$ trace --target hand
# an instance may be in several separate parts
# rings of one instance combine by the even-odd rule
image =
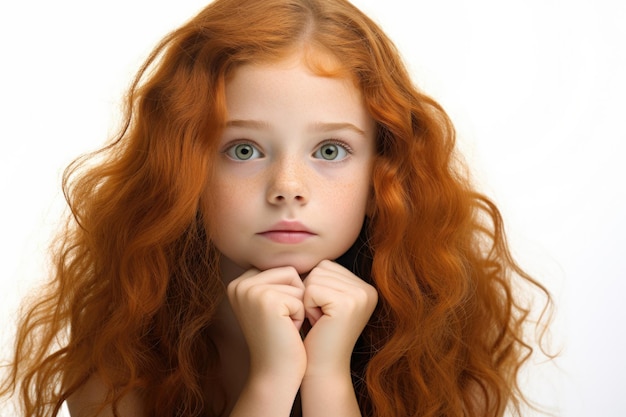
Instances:
[[[359,336],[367,323],[377,304],[378,296],[376,289],[365,282],[345,268],[336,263],[326,260],[321,262],[312,270],[304,281],[305,290],[303,302],[307,317],[312,327],[304,341],[307,357],[307,364],[305,376],[334,376],[341,372],[349,372],[349,367],[352,351]]]
[[[250,354],[250,365],[249,380],[259,377],[264,378],[293,380],[297,389],[304,374],[307,358],[299,331],[305,316],[303,300],[305,288],[295,268],[289,267],[280,267],[261,272],[255,269],[251,269],[229,284],[227,291],[231,306],[247,342]]]

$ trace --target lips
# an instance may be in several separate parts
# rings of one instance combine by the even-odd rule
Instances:
[[[300,243],[316,235],[308,229],[308,228],[301,223],[296,221],[282,221],[272,226],[267,230],[258,234],[276,243],[289,244],[295,244]]]

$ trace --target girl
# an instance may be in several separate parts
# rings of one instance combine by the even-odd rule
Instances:
[[[18,389],[26,416],[56,416],[66,400],[72,416],[409,416],[502,416],[507,405],[518,411],[524,398],[517,385],[517,373],[532,351],[522,332],[530,312],[513,291],[522,283],[548,293],[516,265],[508,251],[498,209],[474,190],[454,157],[454,129],[440,105],[414,88],[392,43],[372,21],[344,0],[216,0],[188,23],[164,39],[142,67],[128,95],[125,123],[118,137],[100,152],[77,160],[65,172],[64,189],[72,214],[55,250],[56,273],[43,296],[27,309],[19,328],[15,355],[1,393],[8,394]]]

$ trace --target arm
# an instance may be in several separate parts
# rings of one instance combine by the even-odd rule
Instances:
[[[306,376],[303,380],[301,388],[302,405],[303,415],[307,417],[337,416],[338,417],[360,417],[361,415],[351,379],[350,372],[349,371],[338,372],[335,376],[330,375],[322,377],[316,377]]]
[[[301,383],[306,364],[306,353],[299,333],[299,329],[304,319],[304,308],[302,302],[304,287],[299,276],[294,268],[278,268],[262,272],[251,270],[229,284],[228,291],[229,300],[246,340],[250,354],[250,368],[247,380],[231,412],[230,417],[272,417],[289,416],[296,395]],[[107,387],[94,376],[66,401],[72,417],[115,417],[111,406],[99,408],[106,401]],[[123,398],[118,405],[116,414],[120,417],[141,417],[145,415],[141,397],[135,393]]]
[[[233,311],[239,323],[250,352],[250,367],[247,380],[231,413],[230,417],[288,417],[300,385],[306,366],[306,354],[299,332],[305,315],[302,300],[305,286],[294,268],[286,267],[264,271],[250,270],[229,284],[228,289],[228,297]]]
[[[307,368],[302,382],[301,391],[303,415],[307,417],[356,417],[361,415],[352,383],[350,371],[350,359],[355,343],[375,308],[378,297],[375,289],[343,267],[333,262],[323,260],[308,276],[305,281],[304,303],[307,317],[313,326],[304,341],[307,357]]]
[[[264,378],[260,377],[250,376],[233,409],[230,414],[230,417],[272,417],[289,416],[300,382],[297,378],[289,378],[283,379],[269,376]]]

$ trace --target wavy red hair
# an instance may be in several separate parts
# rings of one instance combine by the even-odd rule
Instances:
[[[359,242],[340,260],[377,287],[380,303],[356,346],[352,363],[355,386],[363,416],[500,417],[509,404],[516,410],[524,398],[517,385],[518,371],[533,350],[523,331],[530,311],[514,288],[524,284],[550,298],[546,290],[518,267],[509,253],[500,213],[492,202],[475,191],[455,155],[455,132],[447,115],[437,103],[414,87],[393,44],[372,20],[344,0],[217,0],[159,44],[138,74],[128,94],[125,121],[118,137],[101,151],[76,160],[65,172],[63,188],[72,213],[54,251],[56,271],[45,292],[25,309],[16,340],[16,351],[3,387],[3,394],[19,389],[25,416],[56,416],[63,401],[96,374],[109,390],[106,404],[115,404],[129,391],[139,391],[152,401],[146,405],[147,416],[212,415],[220,392],[213,380],[220,365],[207,331],[224,290],[217,268],[219,257],[208,235],[211,165],[217,135],[225,119],[224,86],[230,74],[243,64],[274,61],[303,48],[331,55],[341,66],[340,74],[332,74],[312,58],[311,65],[325,77],[349,74],[363,94],[365,105],[377,123],[377,154],[372,181],[372,208]]]

